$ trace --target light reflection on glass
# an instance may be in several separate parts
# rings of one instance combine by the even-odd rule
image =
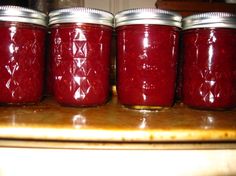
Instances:
[[[216,41],[215,33],[212,29],[210,32],[210,36],[208,40],[209,45],[208,54],[208,68],[211,72],[213,63],[214,55],[215,53],[214,48],[213,46]]]
[[[143,93],[142,92],[142,97],[145,102],[147,100],[147,96]]]
[[[209,47],[208,52],[208,68],[211,72],[212,69],[213,59],[214,49],[213,51],[213,47],[212,43]]]
[[[10,30],[10,34],[11,40],[15,40],[14,39],[16,33],[16,29],[18,29],[14,26],[12,26],[8,29]]]
[[[198,48],[199,35],[200,34],[196,33],[194,44],[194,46],[196,53],[195,54],[195,58],[198,58],[199,56],[199,46]]]
[[[142,46],[143,50],[142,48],[143,52],[143,53],[139,55],[139,57],[141,60],[146,59],[148,58],[148,54],[147,51],[149,47],[149,41],[150,43],[149,38],[149,33],[146,31],[145,30],[143,41]]]
[[[143,46],[145,49],[149,47],[149,33],[147,32],[145,32],[143,42]]]
[[[144,38],[143,41],[143,46],[144,48],[148,48],[149,44],[148,46],[148,38]],[[146,36],[145,35],[145,37],[146,37]]]
[[[74,80],[79,87],[75,92],[74,94],[74,98],[77,99],[84,99],[89,92],[90,92],[91,86],[90,86],[85,89],[82,88],[82,85],[86,83],[88,84],[86,85],[90,85],[90,82],[86,79],[85,75],[84,77],[78,76],[74,76]],[[73,88],[71,85],[71,89]]]

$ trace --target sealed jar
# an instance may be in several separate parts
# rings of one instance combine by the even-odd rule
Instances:
[[[168,107],[173,105],[174,99],[176,75],[176,69],[178,53],[179,32],[181,27],[181,16],[176,13],[159,9],[131,9],[116,13],[115,20],[117,35],[117,90],[119,102],[128,107],[138,109],[158,109],[164,107]]]
[[[235,50],[236,42],[236,15],[234,14],[219,12],[210,12],[208,13],[198,14],[187,17],[183,19],[183,43],[184,51],[183,55],[184,59],[183,78],[183,102],[191,107],[209,109],[222,109],[236,107],[236,48]]]
[[[46,29],[46,15],[40,12],[25,8],[14,6],[0,6],[0,53],[1,57],[0,62],[0,104],[21,104],[36,103],[40,101],[42,96],[43,84],[44,62],[44,49]]]
[[[105,11],[87,8],[69,8],[52,11],[49,15],[50,34],[51,52],[50,50],[52,62],[53,86],[54,95],[57,101],[62,105],[75,106],[94,106],[103,104],[108,100],[109,92],[109,76],[111,41],[113,22],[113,15],[110,13]]]

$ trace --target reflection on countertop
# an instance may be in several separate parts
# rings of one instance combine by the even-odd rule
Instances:
[[[160,111],[138,111],[125,108],[118,103],[116,98],[114,98],[104,106],[85,108],[63,107],[56,103],[53,98],[45,98],[40,104],[32,106],[14,107],[10,107],[0,106],[0,138],[4,139],[28,139],[86,141],[111,141],[134,142],[185,141],[232,141],[236,140],[236,110],[226,111],[207,111],[191,109],[180,103],[171,108],[165,108]]]

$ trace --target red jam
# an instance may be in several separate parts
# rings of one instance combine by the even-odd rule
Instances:
[[[178,52],[179,28],[165,25],[151,25],[138,24],[134,25],[125,25],[117,28],[117,45],[118,49],[117,54],[117,86],[118,98],[121,104],[128,106],[159,106],[163,107],[172,105],[174,101],[176,74],[176,68]]]
[[[109,67],[110,47],[112,31],[112,27],[106,26],[105,25],[89,24],[64,23],[64,24],[51,25],[51,49],[52,69],[54,81],[54,94],[56,99],[60,104],[74,106],[92,106],[104,104],[108,100],[109,92]]]
[[[41,100],[43,87],[44,59],[44,48],[45,36],[46,28],[33,24],[18,22],[0,22],[0,51],[1,55],[0,64],[0,104],[16,104],[35,103]]]
[[[236,106],[236,48],[235,50],[236,42],[236,29],[218,28],[201,28],[199,29],[192,29],[184,31],[183,39],[184,45],[184,66],[183,73],[184,77],[183,88],[183,102],[188,105],[194,107],[199,108],[214,109],[231,108]]]

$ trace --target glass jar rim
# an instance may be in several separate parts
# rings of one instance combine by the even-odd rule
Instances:
[[[235,28],[236,30],[236,15],[231,13],[225,12],[205,12],[207,13],[202,13],[191,15],[186,17],[182,19],[183,30],[201,28],[207,28],[211,27],[220,28]]]
[[[112,27],[113,25],[113,18],[114,18],[113,14],[107,11],[102,10],[98,9],[90,8],[78,7],[74,7],[72,8],[67,8],[55,10],[49,13],[49,25],[64,23],[85,23],[98,24],[110,26]]]
[[[19,22],[35,24],[43,26],[47,26],[46,17],[47,17],[46,14],[43,13],[38,11],[26,8],[17,6],[6,5],[4,6],[0,6],[0,21]]]
[[[181,28],[181,22],[182,18],[180,14],[170,11],[160,9],[150,8],[137,8],[133,9],[130,9],[118,12],[115,16],[115,27],[124,26],[124,25],[141,24],[153,24],[166,25],[173,26]]]

